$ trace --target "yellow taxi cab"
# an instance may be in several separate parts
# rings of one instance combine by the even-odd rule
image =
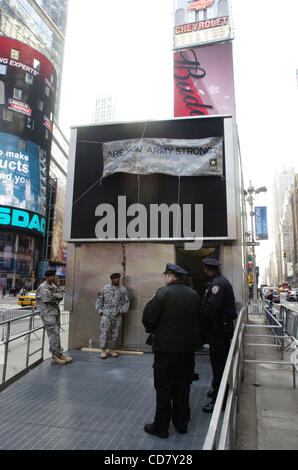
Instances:
[[[36,290],[32,290],[34,291],[30,291],[27,293],[18,297],[18,305],[25,306],[35,306],[36,304]]]

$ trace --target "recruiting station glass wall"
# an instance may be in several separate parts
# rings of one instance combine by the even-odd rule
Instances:
[[[46,202],[50,154],[54,116],[56,85],[57,78],[55,69],[48,59],[40,53],[20,41],[5,37],[0,37],[0,234],[2,238],[2,245],[7,247],[3,252],[0,271],[0,282],[8,288],[17,286],[25,276],[28,282],[34,275],[46,227]],[[32,253],[25,263],[24,252]],[[10,260],[10,251],[14,260],[11,265]],[[5,270],[1,270],[3,265],[11,267]]]

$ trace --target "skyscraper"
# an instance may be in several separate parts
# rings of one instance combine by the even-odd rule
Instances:
[[[62,69],[64,49],[64,37],[66,26],[68,4],[68,0],[0,0],[0,35],[9,37],[21,41],[45,55],[55,67],[57,74],[55,117],[58,121]]]
[[[282,223],[283,209],[287,194],[288,191],[293,189],[295,174],[295,169],[284,165],[280,169],[275,175],[273,187],[273,215],[275,250],[275,267],[276,271],[274,276],[275,284],[277,285],[283,282],[283,268],[282,245],[283,245],[282,238]]]
[[[68,152],[68,143],[57,125],[59,108],[61,81],[68,0],[0,0],[0,119],[2,167],[0,174],[0,211],[8,215],[1,220],[0,241],[0,287],[8,288],[34,284],[41,260],[47,260],[55,237],[56,253],[59,253],[54,261],[65,263],[62,237],[63,221],[60,208],[64,206],[64,190],[66,179]],[[23,165],[15,159],[24,159]],[[59,211],[55,209],[58,201]]]
[[[92,119],[94,123],[99,123],[112,122],[116,120],[116,106],[115,99],[111,96],[103,95],[96,100],[95,111]]]

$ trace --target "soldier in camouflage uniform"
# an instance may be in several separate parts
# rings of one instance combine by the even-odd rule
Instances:
[[[52,363],[63,365],[72,361],[71,357],[63,355],[63,348],[61,347],[60,336],[60,313],[59,304],[63,299],[63,292],[61,288],[54,283],[55,279],[55,270],[50,269],[46,271],[45,276],[46,280],[39,286],[36,292],[36,306],[46,330],[48,336],[50,347],[50,351],[52,354]]]
[[[122,315],[128,311],[129,307],[129,298],[127,289],[124,286],[120,285],[120,280],[121,274],[117,273],[110,275],[111,283],[105,285],[98,295],[96,301],[96,310],[99,314],[101,318],[101,322],[100,327],[101,329],[99,343],[101,350],[102,348],[101,358],[106,360],[107,356],[106,349],[109,331],[111,330],[111,356],[115,358],[119,355],[115,351],[117,340],[121,329]]]

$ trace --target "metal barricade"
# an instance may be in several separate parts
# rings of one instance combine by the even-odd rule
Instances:
[[[24,315],[20,310],[12,311],[0,312],[0,347],[3,351],[3,364],[2,375],[0,383],[0,391],[16,380],[25,373],[42,362],[44,358],[45,332],[45,328],[40,317],[38,312],[35,312],[33,308],[29,313]],[[6,379],[7,373],[8,356],[10,351],[9,346],[12,343],[22,338],[27,341],[27,344],[25,358],[25,368],[21,371],[9,379]],[[38,330],[42,332],[41,343],[41,347],[33,352],[30,351],[31,343],[31,338],[32,334],[37,335]],[[62,326],[69,324],[69,312],[61,312],[60,328],[64,331]],[[30,358],[40,352],[40,358],[33,363],[29,365]]]
[[[243,374],[243,332],[248,313],[248,305],[239,313],[228,356],[222,378],[221,383],[205,440],[203,450],[224,450],[228,448],[232,448],[234,443],[236,426],[236,416],[239,405],[238,401],[240,384]],[[223,418],[221,412],[226,397],[225,411]]]
[[[264,325],[258,325],[248,324],[248,306],[242,309],[238,317],[234,333],[216,401],[215,405],[204,444],[203,450],[224,450],[233,448],[235,437],[237,411],[239,411],[239,394],[240,384],[244,377],[244,363],[248,362],[255,363],[268,363],[270,364],[291,366],[293,371],[293,387],[296,388],[296,374],[298,371],[298,340],[293,336],[288,336],[287,331],[288,326],[286,320],[288,312],[286,307],[282,306],[272,314],[270,307],[267,303],[262,302],[263,315],[268,324]],[[246,360],[244,356],[244,341],[245,329],[250,327],[265,328],[270,330],[270,335],[274,340],[274,345],[270,344],[248,344],[251,346],[267,346],[280,348],[282,357],[282,361],[252,360]],[[292,350],[290,362],[284,361],[283,356],[285,350]],[[252,335],[248,334],[247,336],[256,336],[260,338],[264,337],[268,338],[268,335]],[[222,409],[226,397],[226,402],[224,415],[222,417]],[[297,314],[294,325],[296,329]],[[287,345],[284,343],[287,339]]]

